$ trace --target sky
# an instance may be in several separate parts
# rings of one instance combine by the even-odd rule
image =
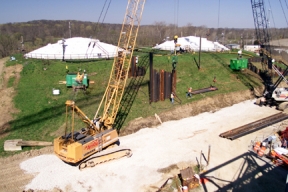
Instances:
[[[174,24],[180,27],[189,24],[196,26],[205,26],[209,28],[254,28],[254,22],[251,5],[251,0],[146,0],[141,25],[155,24],[155,22],[164,22],[167,24]],[[126,9],[128,0],[41,0],[1,0],[0,24],[20,22],[25,22],[35,20],[75,20],[96,22],[98,21],[106,23],[122,23]],[[266,16],[270,18],[270,27],[284,28],[288,27],[287,20],[288,14],[288,0],[264,0],[265,7],[267,11]],[[107,3],[101,17],[100,17],[105,1]],[[105,18],[104,17],[109,2],[111,2]],[[285,11],[287,15],[284,15],[283,10]]]

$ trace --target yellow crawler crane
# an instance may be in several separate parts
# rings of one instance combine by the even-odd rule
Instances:
[[[119,142],[118,133],[113,127],[114,123],[125,88],[132,56],[135,45],[144,7],[146,0],[128,0],[126,11],[118,43],[119,48],[117,58],[115,56],[108,85],[93,119],[89,119],[75,104],[75,102],[70,100],[66,101],[66,125],[65,134],[55,139],[54,140],[54,152],[59,158],[68,163],[75,164],[79,164],[79,169],[95,166],[97,164],[107,161],[125,156],[131,156],[132,152],[129,148],[111,147]],[[76,131],[74,131],[74,120],[75,114],[79,116],[86,125],[86,127]],[[72,119],[70,131],[68,133],[68,112],[71,108],[72,113],[71,117]],[[102,116],[99,116],[100,111],[102,112]]]

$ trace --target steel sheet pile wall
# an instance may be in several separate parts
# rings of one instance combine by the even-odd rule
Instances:
[[[154,93],[154,94],[156,102],[159,101],[160,97],[160,73],[155,70],[155,84],[154,88],[155,86]]]
[[[173,76],[171,72],[163,71],[165,70],[160,70],[159,72],[155,69],[153,69],[153,53],[150,53],[150,72],[149,91],[149,99],[150,103],[152,102],[156,102],[160,100],[163,101],[166,99],[170,98],[170,96],[172,89],[172,82],[175,82],[174,89],[175,91],[176,87],[176,70],[174,70],[173,74]],[[174,76],[175,80],[173,81],[172,79]]]
[[[248,69],[257,74],[259,74],[259,72],[258,68],[251,63],[248,64]]]
[[[150,72],[150,76],[149,80],[150,78],[149,85],[149,102],[152,103],[150,102],[155,102],[155,100],[153,96],[153,89],[154,83],[153,68],[153,53],[150,52],[149,57],[149,62],[150,68],[149,66]]]
[[[151,92],[150,93],[151,97],[150,98],[150,102],[156,102],[160,100],[163,101],[166,99],[170,98],[170,96],[172,88],[172,73],[162,70],[158,71],[154,69],[152,71],[152,76],[150,73],[150,91],[153,91]],[[175,77],[175,74],[174,75]]]
[[[164,94],[165,76],[164,77],[165,72],[166,71],[162,70],[160,72],[160,100],[163,101],[165,100]]]
[[[165,89],[164,90],[165,95],[164,93],[164,99],[170,98],[170,95],[172,91],[171,87],[172,89],[172,76],[170,72],[165,71],[164,74],[165,78],[164,76],[165,79],[164,84]]]
[[[145,67],[141,66],[138,66],[137,62],[136,64],[136,56],[133,56],[131,60],[131,68],[130,66],[128,77],[133,77],[144,76],[146,72],[146,71]]]
[[[248,61],[249,63],[254,62],[261,62],[261,57],[251,57],[247,59],[249,60]]]
[[[259,74],[259,72],[258,68],[254,65],[253,66],[252,62],[261,62],[261,57],[252,57],[248,59],[248,69],[257,74]]]
[[[129,73],[129,77],[133,76],[134,77],[138,76],[137,75],[137,71],[136,73],[137,68],[135,60],[136,60],[136,58],[134,55],[131,60],[131,65]]]

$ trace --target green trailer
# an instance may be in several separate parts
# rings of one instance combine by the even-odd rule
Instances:
[[[67,73],[66,76],[66,81],[59,81],[59,84],[66,84],[66,87],[69,88],[73,88],[74,92],[77,89],[82,89],[86,90],[89,86],[89,84],[94,83],[94,81],[90,81],[87,74],[85,73],[83,77],[82,83],[80,83],[76,82],[77,73]]]
[[[77,73],[67,73],[66,78],[66,86],[69,87],[77,86],[81,85],[85,85],[87,87],[89,86],[89,82],[88,75],[86,74],[84,74],[83,80],[81,84],[77,83],[76,80]]]
[[[248,59],[242,58],[240,59],[231,59],[230,62],[230,68],[233,70],[240,70],[248,68]]]

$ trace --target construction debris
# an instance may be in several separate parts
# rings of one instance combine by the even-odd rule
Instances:
[[[199,186],[199,180],[195,177],[195,173],[194,173],[192,168],[190,167],[185,168],[187,169],[180,170],[180,172],[182,180],[182,184],[183,188],[184,186],[188,187],[188,190],[193,189]]]
[[[288,152],[287,147],[288,131],[288,127],[283,131],[279,131],[273,135],[268,136],[268,137],[263,140],[259,139],[255,139],[253,142],[253,151],[260,157],[264,157],[264,156],[272,160],[272,161],[275,165],[280,166],[278,165],[288,166]]]

